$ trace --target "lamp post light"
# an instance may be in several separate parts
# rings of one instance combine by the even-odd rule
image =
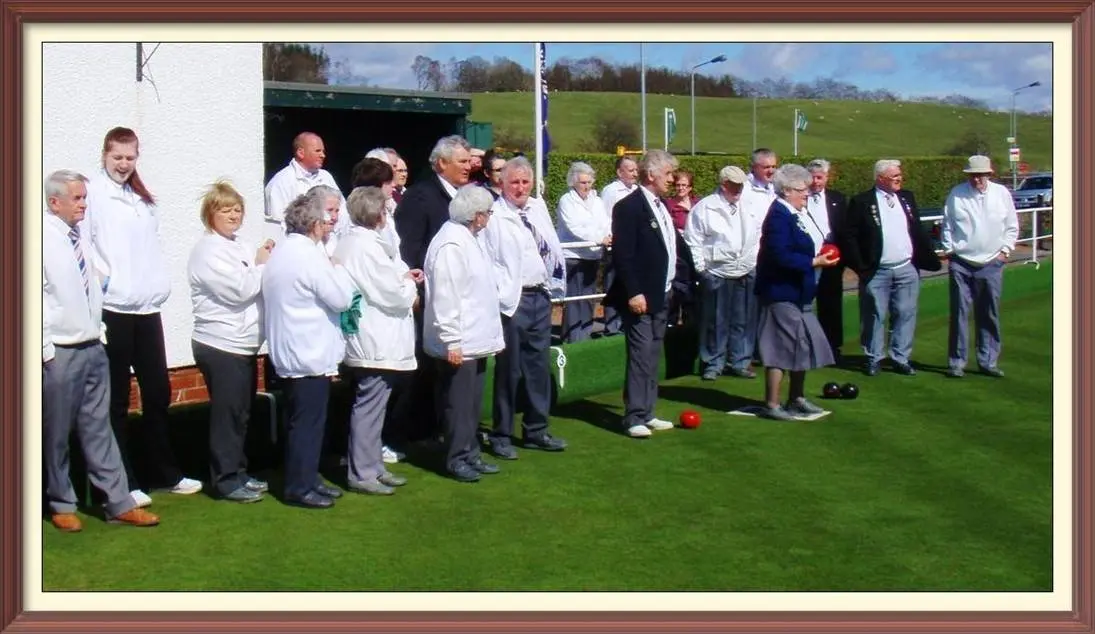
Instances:
[[[703,66],[714,63],[725,62],[727,59],[725,55],[720,55],[692,67],[691,72],[691,154],[695,156],[695,119],[695,78],[696,70]]]
[[[1014,89],[1011,95],[1011,114],[1010,143],[1010,149],[1018,148],[1017,139],[1016,97],[1018,93],[1028,88],[1036,87],[1041,85],[1040,81],[1035,81],[1027,85]],[[1018,162],[1012,162],[1012,168],[1013,192],[1017,187],[1017,182]],[[1009,152],[1009,162],[1011,162],[1011,156]]]

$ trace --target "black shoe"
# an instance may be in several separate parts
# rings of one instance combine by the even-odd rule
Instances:
[[[327,498],[336,499],[342,497],[343,494],[341,490],[321,484],[317,484],[313,489],[314,492]]]
[[[879,364],[876,362],[868,362],[864,364],[863,369],[864,374],[868,376],[874,376],[878,375],[880,368]]]
[[[564,440],[552,437],[549,433],[544,433],[538,435],[525,438],[523,443],[525,448],[534,448],[546,451],[555,452],[566,450],[567,444]]]
[[[506,460],[517,460],[519,456],[515,448],[507,442],[488,441],[490,453],[496,457]]]
[[[323,509],[332,507],[334,503],[333,499],[320,494],[315,491],[310,491],[301,497],[285,497],[286,504],[303,508],[316,509]]]
[[[989,368],[981,367],[980,369],[983,374],[996,378],[1002,378],[1005,376],[1003,371],[997,367],[993,367]]]
[[[500,472],[500,468],[496,465],[485,462],[480,458],[475,461],[467,463],[469,467],[478,473],[486,475],[492,474],[496,474]]]
[[[905,364],[894,362],[893,365],[893,371],[898,374],[908,376],[912,376],[916,375],[915,369],[909,364]]]
[[[461,463],[449,472],[450,477],[460,482],[477,482],[481,477],[479,472],[466,463]]]

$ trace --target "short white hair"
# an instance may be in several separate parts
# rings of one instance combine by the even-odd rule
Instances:
[[[451,220],[463,225],[467,225],[471,223],[478,213],[487,212],[494,205],[494,199],[487,189],[477,184],[472,183],[460,187],[449,205],[449,216]]]
[[[566,176],[566,182],[568,187],[572,188],[576,185],[578,177],[586,174],[595,180],[596,174],[595,170],[587,163],[579,161],[571,164]]]
[[[392,162],[389,153],[383,148],[375,148],[367,153],[364,158],[371,158],[380,160],[390,165]]]
[[[874,168],[874,177],[877,179],[884,172],[892,168],[900,168],[901,164],[901,160],[891,159],[881,159],[876,162]]]
[[[457,135],[451,135],[442,138],[436,143],[429,156],[429,163],[436,172],[438,169],[438,162],[442,159],[447,161],[451,160],[457,149],[462,149],[470,152],[470,146],[466,140],[461,136]]]
[[[69,191],[69,184],[76,182],[82,182],[86,183],[90,180],[82,174],[73,170],[65,169],[61,169],[50,174],[45,181],[44,188],[46,197],[63,197],[68,195]]]
[[[812,178],[808,170],[800,165],[789,163],[778,168],[773,175],[772,180],[773,186],[776,193],[782,196],[787,190],[802,189],[807,188],[811,182]]]
[[[525,170],[530,176],[530,177],[534,175],[534,169],[530,161],[525,156],[518,156],[508,160],[504,165],[500,171],[504,178],[508,174],[516,170]]]
[[[820,171],[827,174],[830,170],[831,165],[829,161],[821,158],[817,158],[807,163],[806,169],[811,173]]]
[[[651,149],[643,156],[638,163],[638,167],[640,182],[645,182],[647,175],[668,168],[675,170],[679,167],[679,161],[670,153],[664,150],[655,149]]]
[[[353,224],[370,229],[375,228],[380,222],[385,212],[386,201],[387,197],[379,187],[371,186],[361,186],[353,190],[347,200],[347,205],[349,216]]]

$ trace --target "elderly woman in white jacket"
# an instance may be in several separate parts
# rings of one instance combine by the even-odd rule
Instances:
[[[406,480],[387,471],[382,458],[382,428],[393,387],[406,373],[417,369],[413,309],[417,300],[417,284],[424,279],[420,270],[411,271],[400,258],[398,249],[382,237],[388,219],[385,206],[387,195],[382,189],[375,187],[357,187],[350,194],[347,204],[352,226],[340,242],[334,257],[345,267],[355,292],[355,305],[343,315],[342,326],[346,341],[345,365],[351,369],[355,387],[355,394],[350,423],[347,479],[350,490],[370,494],[391,495],[396,487],[406,484]]]
[[[490,260],[478,235],[489,221],[494,200],[487,190],[475,184],[462,186],[449,204],[450,219],[442,225],[428,247],[425,259],[425,304],[423,316],[423,348],[426,354],[434,358],[437,366],[436,401],[440,410],[445,440],[447,473],[459,482],[475,482],[484,474],[498,473],[498,466],[482,461],[476,432],[481,412],[487,358],[497,354],[505,348],[499,308],[499,299]]]
[[[589,247],[565,248],[563,254],[566,261],[567,297],[574,297],[595,294],[598,270],[605,248],[611,245],[611,216],[594,188],[595,172],[589,164],[582,162],[571,163],[566,179],[569,189],[560,199],[557,208],[557,233],[560,242],[595,242],[598,246]],[[594,300],[579,300],[566,303],[564,310],[562,339],[569,344],[591,337],[594,312]]]
[[[322,482],[318,471],[327,414],[331,377],[338,375],[338,368],[345,355],[345,343],[340,326],[341,314],[350,308],[352,300],[351,283],[343,267],[334,265],[319,246],[328,230],[322,200],[305,194],[291,202],[284,215],[287,237],[276,246],[263,272],[262,287],[265,330],[269,345],[270,360],[285,390],[287,419],[284,500],[288,504],[314,509],[331,507],[342,492]]]
[[[257,388],[257,353],[263,342],[261,291],[262,271],[274,244],[269,239],[255,251],[236,235],[244,216],[244,200],[235,188],[224,182],[216,182],[208,190],[201,201],[200,216],[206,231],[190,253],[188,269],[194,320],[192,347],[194,359],[202,374],[210,396],[209,450],[210,484],[219,498],[242,503],[260,501],[269,485],[248,475],[244,444],[253,401]]]

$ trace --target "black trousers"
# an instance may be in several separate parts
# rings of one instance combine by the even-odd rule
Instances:
[[[170,388],[161,315],[157,313],[135,315],[103,310],[102,316],[106,331],[110,378],[110,415],[112,427],[121,452],[131,490],[174,487],[183,478],[170,443],[168,424],[168,410],[170,402]],[[140,425],[132,425],[128,415],[131,367],[140,389],[142,415]]]
[[[325,431],[330,390],[330,378],[326,376],[311,376],[299,378],[282,378],[286,398],[287,416],[287,436],[285,445],[284,494],[287,499],[299,499],[320,483],[319,466]]]
[[[522,292],[517,309],[512,317],[501,316],[505,349],[495,357],[493,400],[493,428],[490,435],[492,442],[508,444],[513,436],[518,407],[523,395],[525,407],[521,434],[525,440],[542,435],[548,427],[551,400],[552,382],[549,366],[549,349],[551,341],[551,301],[546,291],[527,290]]]
[[[226,495],[245,485],[248,479],[245,449],[246,435],[257,388],[257,356],[232,354],[192,340],[192,349],[195,361],[204,378],[210,397],[209,444],[210,482],[218,495]]]
[[[840,352],[840,348],[844,340],[843,323],[843,278],[845,267],[839,264],[838,266],[822,269],[818,283],[816,298],[817,304],[817,317],[835,358]]]
[[[390,401],[388,421],[384,431],[385,443],[398,444],[432,438],[442,431],[435,401],[437,375],[435,359],[425,353],[422,346],[423,334],[422,310],[414,312],[416,336],[415,351],[417,362],[417,369],[406,377],[394,392]]]

